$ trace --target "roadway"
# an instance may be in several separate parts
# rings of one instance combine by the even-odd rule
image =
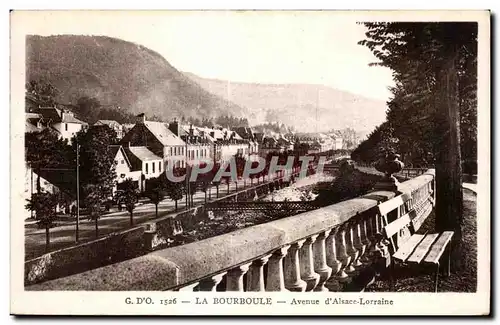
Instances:
[[[45,245],[46,238],[45,229],[39,229],[35,221],[25,222],[25,259],[28,260],[52,251],[75,245],[76,241],[76,220],[63,220],[61,221],[56,221],[57,226],[50,229],[50,248],[46,252]],[[86,242],[112,233],[130,228],[130,214],[125,210],[121,211],[114,211],[105,214],[98,220],[98,237],[96,237],[95,222],[84,216],[80,218],[79,227],[79,243]],[[155,205],[147,201],[136,207],[133,213],[134,226],[155,219]],[[169,199],[166,199],[158,204],[158,217],[176,213],[175,208],[175,202]],[[233,181],[230,185],[228,193],[227,185],[223,182],[219,187],[219,198],[236,192],[236,185]],[[205,194],[199,190],[193,197],[194,206],[199,206],[204,204],[205,200]],[[238,182],[238,191],[251,187],[250,178],[246,182],[246,187],[244,187],[245,182],[241,178]],[[185,209],[186,200],[184,196],[183,199],[178,201],[178,212]],[[216,199],[216,188],[212,186],[211,193],[211,198]],[[207,200],[210,194],[207,191]],[[253,185],[257,184],[255,179]]]

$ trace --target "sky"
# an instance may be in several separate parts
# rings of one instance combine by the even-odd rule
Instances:
[[[368,66],[375,58],[367,48],[356,43],[364,37],[364,26],[357,24],[354,17],[332,11],[315,12],[275,11],[146,11],[139,12],[121,11],[90,11],[68,12],[62,11],[40,12],[18,12],[18,17],[13,17],[13,27],[23,34],[52,35],[62,34],[105,35],[141,44],[159,53],[176,68],[181,71],[191,72],[201,77],[228,80],[238,82],[321,84],[367,97],[387,101],[391,95],[387,88],[392,85],[391,71],[386,68]]]

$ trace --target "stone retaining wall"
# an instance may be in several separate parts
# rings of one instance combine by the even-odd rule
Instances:
[[[114,233],[93,241],[51,252],[25,262],[25,285],[28,285],[73,274],[78,273],[127,259],[139,256],[145,253],[144,246],[144,227],[136,227],[131,229],[117,233]]]

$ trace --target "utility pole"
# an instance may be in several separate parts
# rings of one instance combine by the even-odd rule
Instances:
[[[190,199],[189,197],[190,193],[189,184],[188,165],[188,142],[188,138],[186,138],[185,147],[185,161],[186,159],[185,166],[185,173],[186,191],[186,208],[187,210],[190,206]]]
[[[79,229],[80,209],[80,196],[79,171],[79,154],[80,146],[81,145],[77,144],[77,148],[76,171],[77,189],[76,190],[77,196],[77,200],[76,204],[77,208],[76,225],[76,232],[75,237],[77,243],[79,240]]]

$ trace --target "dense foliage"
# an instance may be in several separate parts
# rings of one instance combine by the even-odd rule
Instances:
[[[88,195],[84,190],[92,188],[92,192],[98,191],[97,197],[100,197],[103,203],[112,194],[112,190],[115,185],[115,179],[116,175],[115,170],[116,165],[112,151],[111,145],[115,144],[116,140],[116,133],[106,125],[101,125],[97,126],[91,126],[87,131],[83,130],[76,134],[75,138],[73,139],[72,144],[75,154],[79,145],[80,184],[84,198]]]
[[[374,130],[369,136],[352,154],[352,158],[358,161],[370,162],[377,159],[381,148],[392,149],[400,153],[405,164],[411,166],[430,165],[434,164],[438,153],[442,148],[442,132],[446,132],[443,119],[438,113],[443,97],[440,93],[439,79],[445,70],[445,65],[451,57],[458,80],[458,103],[460,110],[460,135],[462,160],[476,162],[477,145],[477,23],[366,23],[366,39],[359,43],[368,47],[380,61],[373,64],[391,68],[396,86],[390,89],[393,95],[388,104],[387,121]]]

